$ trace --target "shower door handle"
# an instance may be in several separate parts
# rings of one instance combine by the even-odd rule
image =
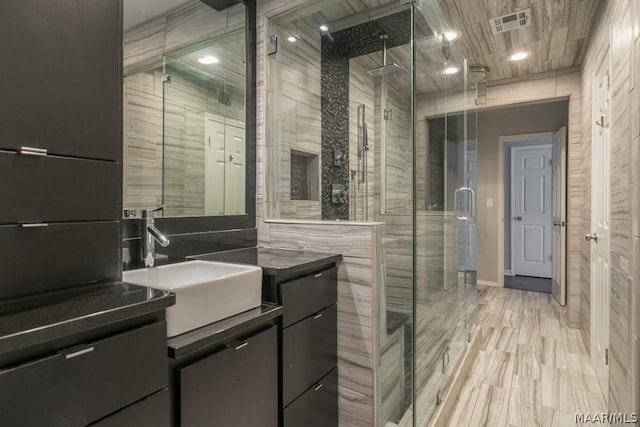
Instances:
[[[454,211],[456,219],[462,221],[468,221],[472,219],[475,215],[475,193],[472,188],[466,187],[460,187],[454,191]],[[468,192],[470,195],[470,216],[462,216],[458,214],[458,194],[462,192]]]

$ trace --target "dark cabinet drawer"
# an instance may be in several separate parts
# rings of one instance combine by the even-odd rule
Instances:
[[[167,386],[166,323],[160,322],[100,340],[70,348],[44,358],[11,368],[0,370],[0,412],[3,424],[14,426],[30,426],[65,427],[82,426],[95,421]]]
[[[338,427],[338,378],[337,369],[334,370],[312,386],[309,390],[284,409],[284,427]]]
[[[167,388],[129,406],[118,412],[91,425],[97,427],[171,427],[170,408],[170,394]]]
[[[275,427],[278,422],[278,390],[277,337],[276,327],[272,326],[268,329],[183,368],[179,368],[180,400],[180,425],[184,427],[207,426],[262,427]]]
[[[337,269],[333,267],[299,279],[280,284],[281,288],[281,292],[282,304],[284,308],[283,315],[283,327],[286,327],[298,321],[331,305],[336,303],[337,299]]]
[[[85,0],[10,0],[0,2],[0,40],[8,41],[0,44],[0,55],[4,65],[0,80],[0,148],[15,149],[25,146],[46,149],[52,154],[114,160],[120,156],[122,144],[121,57],[121,2],[113,0],[93,0],[89,3]]]
[[[283,331],[283,405],[287,405],[337,365],[337,306],[334,305],[288,328]]]
[[[119,273],[119,223],[115,221],[105,222],[63,223],[50,224],[46,227],[26,228],[15,225],[0,226],[0,261],[0,299],[6,299],[71,287],[102,280],[117,278]]]
[[[55,157],[26,156],[0,152],[0,192],[3,198],[0,208],[0,224],[32,222],[65,222],[92,220],[119,220],[118,200],[120,173],[118,165],[114,162],[85,160]]]

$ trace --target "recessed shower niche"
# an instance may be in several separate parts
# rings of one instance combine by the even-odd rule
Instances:
[[[319,155],[296,150],[291,150],[291,200],[300,200],[319,201],[320,188],[319,171]]]

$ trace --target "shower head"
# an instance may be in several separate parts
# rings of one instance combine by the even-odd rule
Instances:
[[[383,42],[383,62],[381,66],[371,69],[367,70],[367,73],[375,77],[380,76],[394,72],[399,70],[402,68],[394,62],[390,64],[387,64],[387,40],[389,37],[386,33],[380,36]]]
[[[370,75],[374,76],[375,77],[390,73],[397,71],[401,69],[399,65],[394,62],[394,63],[383,65],[379,67],[367,70],[366,72]]]

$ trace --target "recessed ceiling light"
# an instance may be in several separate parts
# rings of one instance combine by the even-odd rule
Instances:
[[[519,61],[524,59],[528,57],[529,55],[529,53],[524,51],[520,51],[518,52],[514,52],[509,58],[509,60],[514,61]]]
[[[292,36],[289,36],[288,39],[288,41],[294,43],[292,42],[296,42],[297,38],[296,40],[296,37]]]
[[[443,33],[444,37],[449,41],[452,41],[458,38],[459,34],[455,31],[447,31]]]
[[[456,67],[448,67],[444,69],[443,73],[447,75],[450,75],[455,74],[459,72],[459,69]]]
[[[321,31],[325,32],[329,30],[328,26],[324,25],[322,25],[319,27]]]
[[[217,57],[210,55],[205,56],[200,58],[198,58],[198,62],[202,64],[207,65],[215,64],[219,63],[219,59]]]

